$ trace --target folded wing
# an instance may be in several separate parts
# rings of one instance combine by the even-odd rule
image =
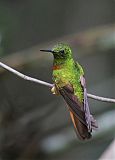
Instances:
[[[59,90],[60,93],[63,97],[67,104],[69,108],[71,118],[74,125],[75,130],[77,135],[78,135],[78,138],[82,140],[91,138],[91,129],[89,132],[87,124],[85,117],[85,113],[83,109],[83,104],[79,102],[79,101],[75,95],[74,96],[74,92],[73,89],[71,85],[66,85],[68,86],[65,86],[60,89]]]

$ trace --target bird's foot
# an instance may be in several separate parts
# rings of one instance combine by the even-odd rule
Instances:
[[[57,86],[54,85],[51,90],[52,93],[56,95],[60,95],[59,91],[58,90]]]

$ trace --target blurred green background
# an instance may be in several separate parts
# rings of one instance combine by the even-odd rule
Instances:
[[[64,42],[70,44],[74,53],[74,58],[80,62],[85,70],[88,92],[101,96],[115,98],[115,0],[98,0],[94,1],[90,0],[86,1],[80,0],[64,0],[60,1],[56,0],[32,0],[0,0],[0,57],[1,61],[26,74],[52,83],[52,72],[51,68],[53,59],[51,55],[38,51],[41,49],[50,49],[55,44],[59,42]],[[51,160],[55,159],[56,160],[98,160],[105,150],[115,137],[115,113],[114,104],[101,102],[89,99],[90,108],[98,123],[99,129],[95,132],[93,132],[93,137],[90,141],[80,142],[77,138],[74,131],[67,108],[61,97],[59,97],[52,95],[49,88],[44,86],[25,81],[10,73],[0,68],[0,149],[0,160]]]

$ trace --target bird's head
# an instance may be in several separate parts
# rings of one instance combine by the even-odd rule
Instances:
[[[55,60],[56,59],[65,60],[71,58],[72,58],[72,53],[71,48],[66,44],[60,43],[56,45],[50,50],[41,50],[39,51],[49,52],[53,54]]]

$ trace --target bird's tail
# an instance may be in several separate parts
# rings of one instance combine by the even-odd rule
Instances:
[[[92,136],[90,131],[89,133],[87,126],[82,123],[73,113],[70,109],[70,114],[75,130],[77,135],[79,139],[83,140],[88,139],[90,139]]]

